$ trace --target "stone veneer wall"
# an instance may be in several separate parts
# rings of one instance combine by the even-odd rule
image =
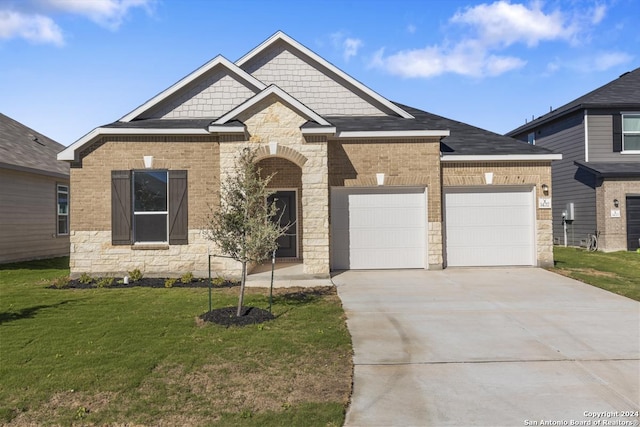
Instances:
[[[334,140],[328,142],[329,185],[333,187],[377,187],[376,173],[385,173],[385,186],[427,187],[428,204],[427,208],[428,234],[428,263],[430,268],[442,268],[443,263],[441,195],[440,143],[438,138],[425,138],[421,139],[395,139],[375,140],[355,139],[348,142]]]
[[[219,155],[218,144],[214,136],[196,137],[160,136],[146,137],[105,137],[81,154],[81,163],[71,168],[71,204],[70,208],[71,242],[70,266],[73,277],[85,272],[94,275],[121,275],[138,267],[147,276],[174,276],[189,272],[199,276],[207,276],[207,249],[215,253],[214,245],[202,237],[201,231],[210,208],[219,204]],[[154,155],[154,169],[188,170],[189,228],[189,245],[172,245],[160,248],[140,248],[132,246],[112,246],[111,238],[111,170],[144,169],[143,155]]]
[[[606,252],[627,250],[627,235],[626,196],[629,194],[640,195],[640,179],[626,179],[606,178],[602,182],[596,189],[596,196],[597,228],[600,233],[598,240],[598,249]],[[611,218],[611,209],[619,209],[620,213],[620,218]],[[619,207],[615,208],[613,202],[614,198],[619,201]]]
[[[493,172],[493,187],[508,185],[519,186],[530,186],[535,187],[538,198],[543,196],[541,185],[546,183],[549,187],[549,197],[552,197],[551,165],[550,161],[541,161],[537,162],[442,162],[443,187],[485,186],[485,172]],[[553,266],[552,209],[541,209],[536,207],[536,241],[538,266]]]
[[[302,194],[301,198],[302,220],[302,248],[303,270],[305,274],[328,277],[329,273],[329,249],[327,153],[327,145],[325,141],[305,140],[300,128],[307,120],[273,97],[253,106],[237,118],[247,126],[248,140],[239,141],[237,137],[222,138],[220,146],[220,161],[221,181],[233,170],[235,159],[242,148],[248,146],[258,149],[258,161],[272,157],[285,158],[301,168]],[[272,155],[268,145],[271,142],[277,142],[277,152]]]

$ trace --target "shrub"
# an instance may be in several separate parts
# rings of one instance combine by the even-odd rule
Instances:
[[[66,287],[69,283],[70,281],[70,277],[68,276],[62,276],[56,278],[52,280],[51,285],[52,286],[59,289],[62,288]]]
[[[173,278],[167,278],[164,284],[165,288],[169,288],[173,287],[173,286],[177,281],[177,279]]]
[[[133,271],[129,271],[128,273],[130,280],[134,282],[139,280],[143,278],[143,276],[142,272],[138,269],[134,269]]]
[[[90,275],[86,273],[82,273],[80,277],[78,279],[79,283],[87,285],[92,283],[94,280]]]
[[[97,280],[96,282],[96,286],[100,288],[112,286],[115,280],[115,278],[114,277],[110,277],[106,276],[108,277],[103,277]]]
[[[188,272],[183,275],[182,275],[181,279],[180,279],[183,284],[188,284],[192,282],[194,278],[193,274],[190,272]]]

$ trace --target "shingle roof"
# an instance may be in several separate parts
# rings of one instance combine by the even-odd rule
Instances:
[[[69,177],[69,163],[58,161],[56,157],[58,152],[62,151],[65,147],[61,144],[0,113],[0,167],[22,170],[49,175],[65,177]]]
[[[517,135],[527,130],[566,114],[574,111],[586,108],[640,108],[640,68],[636,68],[635,70],[625,73],[618,78],[540,117],[518,128],[507,133],[507,135]]]
[[[578,166],[600,177],[606,178],[609,177],[625,177],[629,178],[634,177],[640,177],[640,163],[624,162],[600,162],[594,163],[590,162],[588,163],[580,161],[573,162]]]
[[[215,118],[209,118],[207,119],[149,119],[137,120],[129,122],[124,122],[118,121],[102,126],[104,128],[140,129],[207,129],[209,125]]]

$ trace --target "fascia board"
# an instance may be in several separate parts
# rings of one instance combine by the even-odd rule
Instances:
[[[222,56],[220,54],[204,65],[182,79],[170,87],[149,100],[137,108],[120,119],[119,121],[125,122],[129,122],[159,103],[163,101],[203,75],[214,68],[219,65],[225,67],[232,73],[237,75],[246,82],[253,86],[259,91],[265,89],[266,85],[233,63]]]
[[[231,120],[236,118],[240,114],[263,100],[272,94],[277,96],[297,110],[301,113],[317,123],[324,126],[330,126],[330,123],[312,110],[296,99],[277,86],[275,85],[271,85],[261,92],[230,111],[216,120],[213,124],[224,124]]]
[[[347,131],[339,132],[338,138],[401,138],[424,137],[445,137],[450,135],[450,130],[405,130],[403,131]]]
[[[413,119],[415,117],[374,91],[330,63],[306,47],[287,35],[283,31],[278,31],[268,39],[238,60],[235,64],[241,67],[253,58],[278,40],[282,40],[289,44],[323,66],[375,100],[403,118]]]
[[[441,160],[445,162],[466,161],[517,161],[560,160],[562,159],[562,154],[506,154],[504,155],[441,155]]]
[[[233,126],[214,126],[210,125],[208,128],[208,132],[211,133],[245,133],[245,127]]]
[[[336,128],[331,126],[327,127],[317,128],[302,128],[301,131],[303,135],[334,135],[336,132]]]
[[[79,150],[86,145],[92,142],[99,137],[105,135],[193,135],[210,135],[206,129],[198,128],[188,129],[182,128],[170,129],[150,128],[152,129],[132,128],[110,128],[100,127],[93,130],[68,147],[64,150],[57,154],[57,159],[63,161],[73,161],[77,159],[76,155]]]

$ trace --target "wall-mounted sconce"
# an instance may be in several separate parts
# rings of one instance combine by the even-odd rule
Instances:
[[[613,202],[615,208],[618,208],[619,206],[619,201],[618,199],[614,199]]]
[[[384,173],[376,173],[376,177],[377,183],[378,186],[382,186],[384,185],[385,175]]]
[[[541,187],[544,195],[548,195],[549,193],[549,186],[546,184],[542,184],[542,186]]]
[[[269,147],[270,155],[275,155],[277,154],[278,146],[278,142],[274,141],[270,142],[269,143]]]
[[[487,185],[491,185],[493,182],[493,172],[488,172],[484,174],[485,176],[485,181]]]
[[[153,168],[153,156],[149,156],[145,155],[146,156],[143,156],[144,163],[144,167],[147,169],[149,169]]]

